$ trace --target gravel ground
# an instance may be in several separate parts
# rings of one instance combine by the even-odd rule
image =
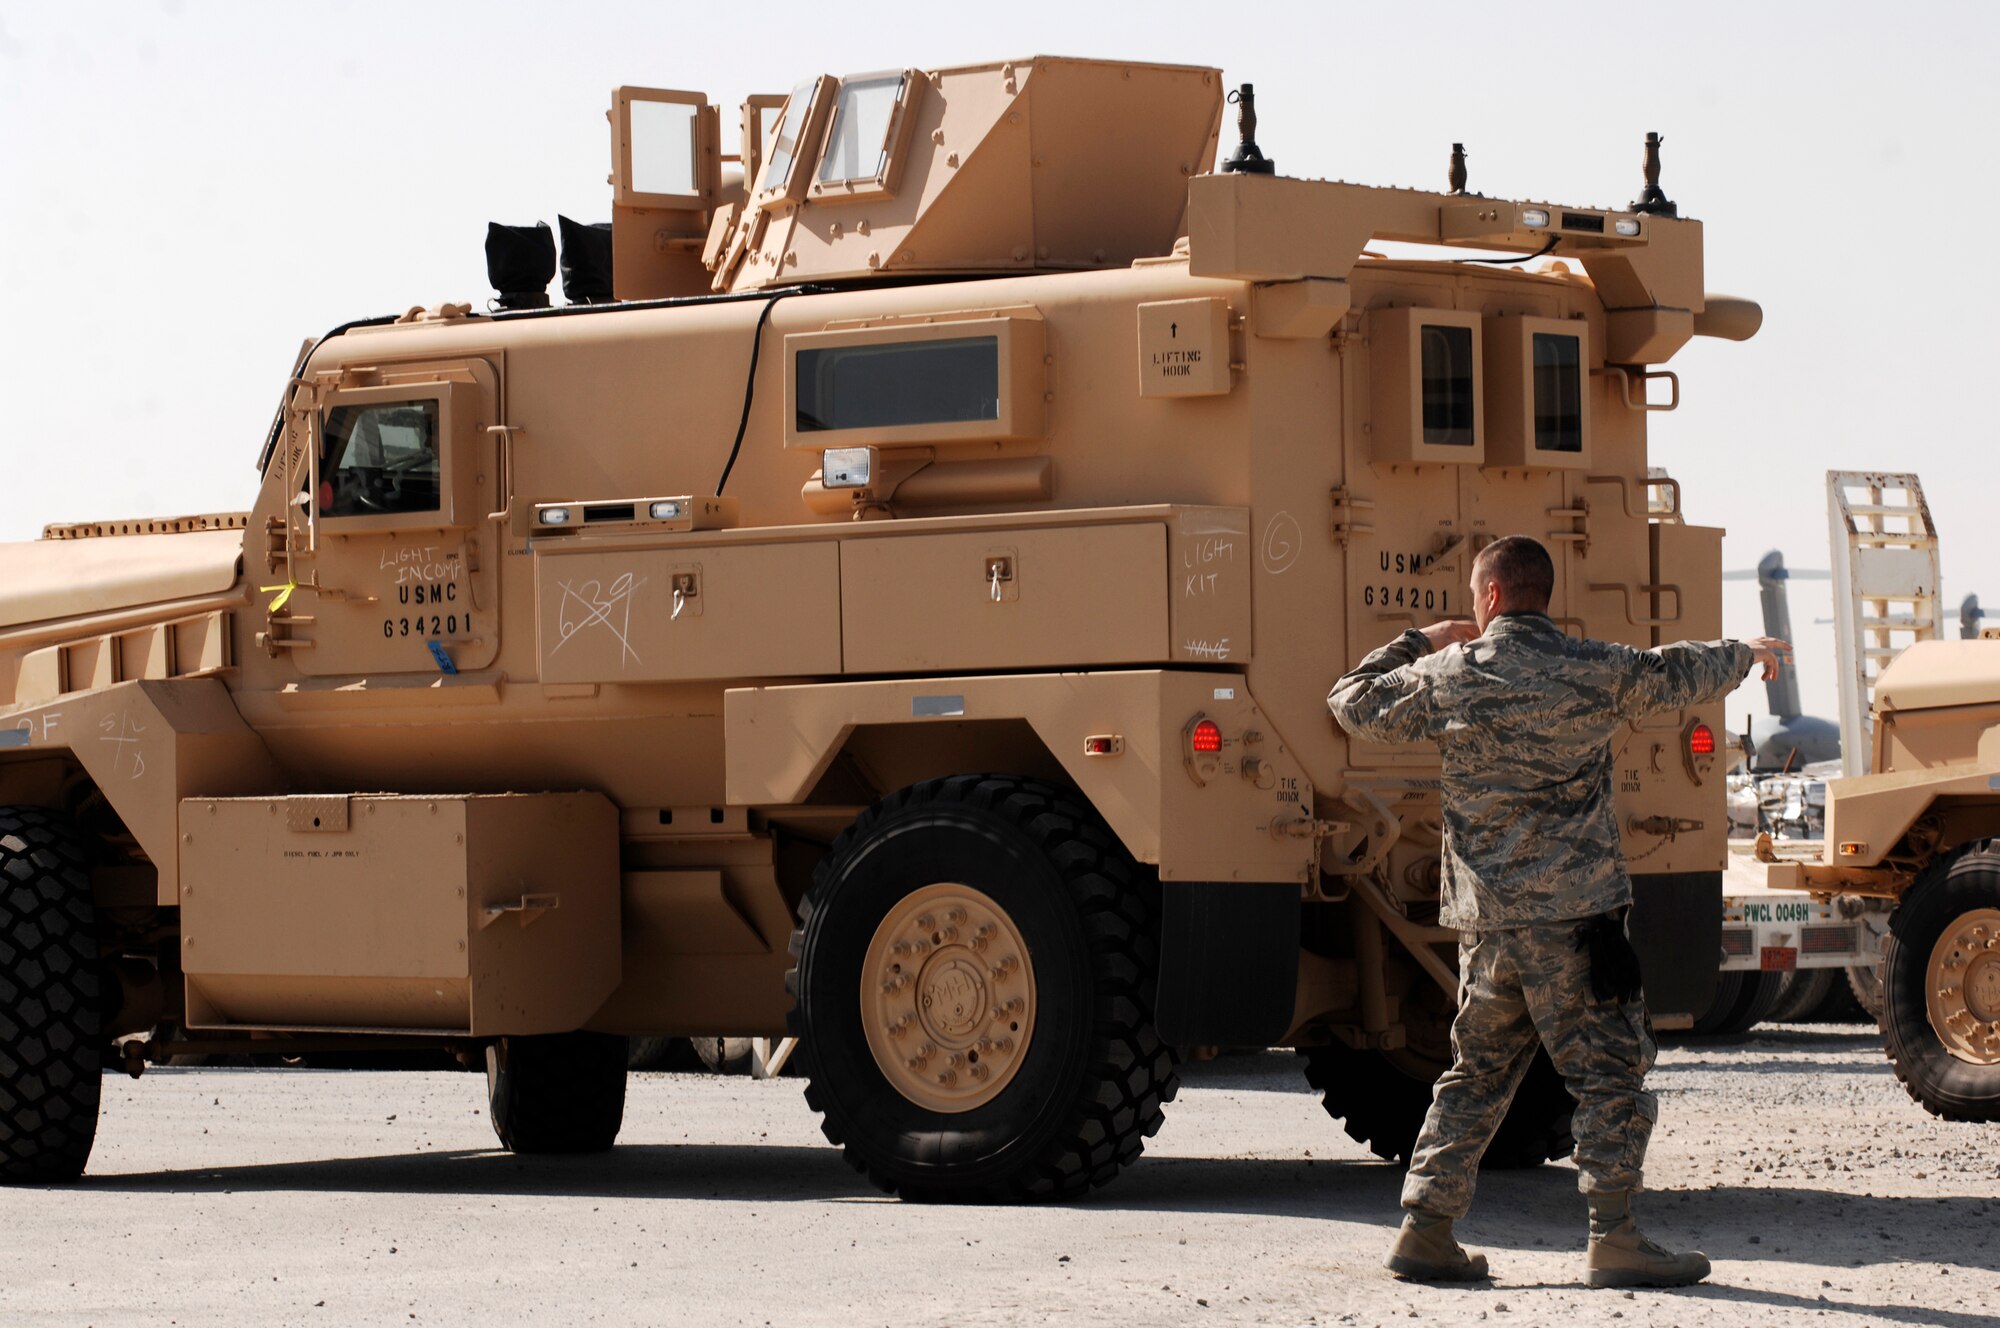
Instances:
[[[797,1082],[634,1075],[620,1148],[598,1159],[518,1159],[494,1149],[479,1078],[463,1074],[171,1068],[107,1080],[104,1119],[87,1177],[66,1188],[0,1190],[0,1324],[841,1324],[1207,1324],[1660,1324],[1872,1323],[2000,1327],[2000,1127],[1942,1124],[1922,1113],[1893,1081],[1870,1029],[1783,1027],[1730,1043],[1668,1047],[1652,1082],[1663,1102],[1642,1218],[1658,1237],[1702,1246],[1717,1263],[1712,1282],[1691,1292],[1589,1292],[1579,1284],[1584,1217],[1569,1164],[1487,1177],[1462,1237],[1493,1258],[1491,1285],[1437,1290],[1394,1282],[1378,1268],[1397,1215],[1399,1169],[1377,1162],[1323,1115],[1290,1054],[1236,1056],[1193,1067],[1146,1159],[1096,1198],[1053,1209],[905,1205],[869,1192],[820,1137]]]

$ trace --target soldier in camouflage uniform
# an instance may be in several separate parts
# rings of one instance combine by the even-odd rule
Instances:
[[[1782,641],[1682,642],[1650,650],[1570,637],[1547,616],[1554,566],[1538,542],[1514,535],[1484,548],[1470,576],[1477,624],[1454,621],[1404,633],[1339,680],[1327,700],[1348,732],[1378,742],[1436,741],[1442,760],[1444,835],[1441,924],[1461,933],[1459,1007],[1452,1029],[1453,1064],[1439,1080],[1404,1183],[1405,1222],[1387,1263],[1393,1273],[1418,1280],[1473,1280],[1487,1275],[1484,1256],[1468,1256],[1451,1237],[1451,1223],[1470,1208],[1478,1164],[1541,1044],[1577,1099],[1573,1126],[1580,1185],[1591,1207],[1587,1280],[1593,1285],[1679,1285],[1707,1276],[1705,1256],[1669,1252],[1638,1234],[1629,1212],[1658,1105],[1642,1084],[1656,1050],[1624,921],[1632,896],[1613,799],[1611,739],[1630,720],[1718,700],[1742,682],[1754,662],[1775,677]]]

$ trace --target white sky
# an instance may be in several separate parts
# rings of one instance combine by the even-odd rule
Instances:
[[[1918,470],[1941,528],[1950,609],[1969,590],[2000,607],[2000,523],[1991,520],[2000,264],[1980,227],[2000,215],[1993,132],[2000,123],[2000,6],[1978,3],[1689,4],[1600,7],[1588,15],[1437,0],[1420,5],[1144,3],[877,4],[220,3],[214,0],[0,1],[0,540],[33,538],[45,522],[237,509],[250,501],[253,461],[300,340],[347,320],[450,299],[485,300],[484,223],[608,219],[608,94],[616,84],[700,88],[725,109],[725,152],[745,93],[783,91],[803,76],[1053,53],[1210,64],[1258,86],[1261,144],[1285,174],[1442,188],[1450,142],[1467,142],[1472,189],[1498,196],[1621,206],[1637,194],[1643,133],[1664,133],[1665,191],[1706,225],[1708,288],[1760,300],[1765,328],[1750,344],[1698,341],[1676,358],[1684,406],[1654,419],[1654,459],[1683,481],[1691,520],[1727,526],[1726,565],[1746,568],[1775,546],[1797,567],[1828,566],[1822,476],[1828,467]],[[1811,582],[1793,586],[1806,710],[1835,714],[1828,590]],[[1728,585],[1725,630],[1741,636],[1759,630],[1755,584]],[[1730,704],[1733,727],[1764,698],[1748,687]]]

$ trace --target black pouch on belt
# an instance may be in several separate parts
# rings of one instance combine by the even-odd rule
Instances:
[[[1639,996],[1642,989],[1642,978],[1639,958],[1625,932],[1625,909],[1586,919],[1576,932],[1576,949],[1589,951],[1591,992],[1598,1001],[1630,1002]]]

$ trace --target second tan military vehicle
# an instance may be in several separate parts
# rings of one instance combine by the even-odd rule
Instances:
[[[1246,86],[1237,145],[1217,172],[1226,90],[1216,69],[1044,58],[812,79],[742,106],[740,155],[723,155],[719,112],[701,93],[619,88],[612,104],[614,215],[608,230],[564,224],[568,306],[543,307],[555,257],[545,229],[494,230],[498,310],[452,303],[344,325],[314,342],[286,386],[248,512],[173,520],[68,523],[0,554],[0,1173],[31,1181],[76,1174],[90,1153],[105,1055],[133,1071],[173,1054],[445,1046],[485,1060],[495,1130],[521,1151],[606,1148],[620,1129],[628,1036],[796,1036],[824,1130],[875,1183],[910,1196],[1065,1197],[1112,1178],[1160,1125],[1182,1045],[1296,1046],[1332,1114],[1384,1156],[1406,1155],[1449,1045],[1455,937],[1437,927],[1440,830],[1435,750],[1349,740],[1324,708],[1333,679],[1400,629],[1466,614],[1470,556],[1498,534],[1530,532],[1557,552],[1555,613],[1567,630],[1636,644],[1719,635],[1720,532],[1684,520],[1676,484],[1650,476],[1646,422],[1679,400],[1669,361],[1693,335],[1750,336],[1756,306],[1704,294],[1702,231],[1660,192],[1656,143],[1639,202],[1612,208],[1517,202],[1465,190],[1460,156],[1442,193],[1279,177],[1256,143]],[[1699,1011],[1713,988],[1725,831],[1718,706],[1627,731],[1617,771],[1655,1009]],[[1493,1159],[1530,1164],[1566,1151],[1570,1100],[1544,1062],[1532,1069]]]

